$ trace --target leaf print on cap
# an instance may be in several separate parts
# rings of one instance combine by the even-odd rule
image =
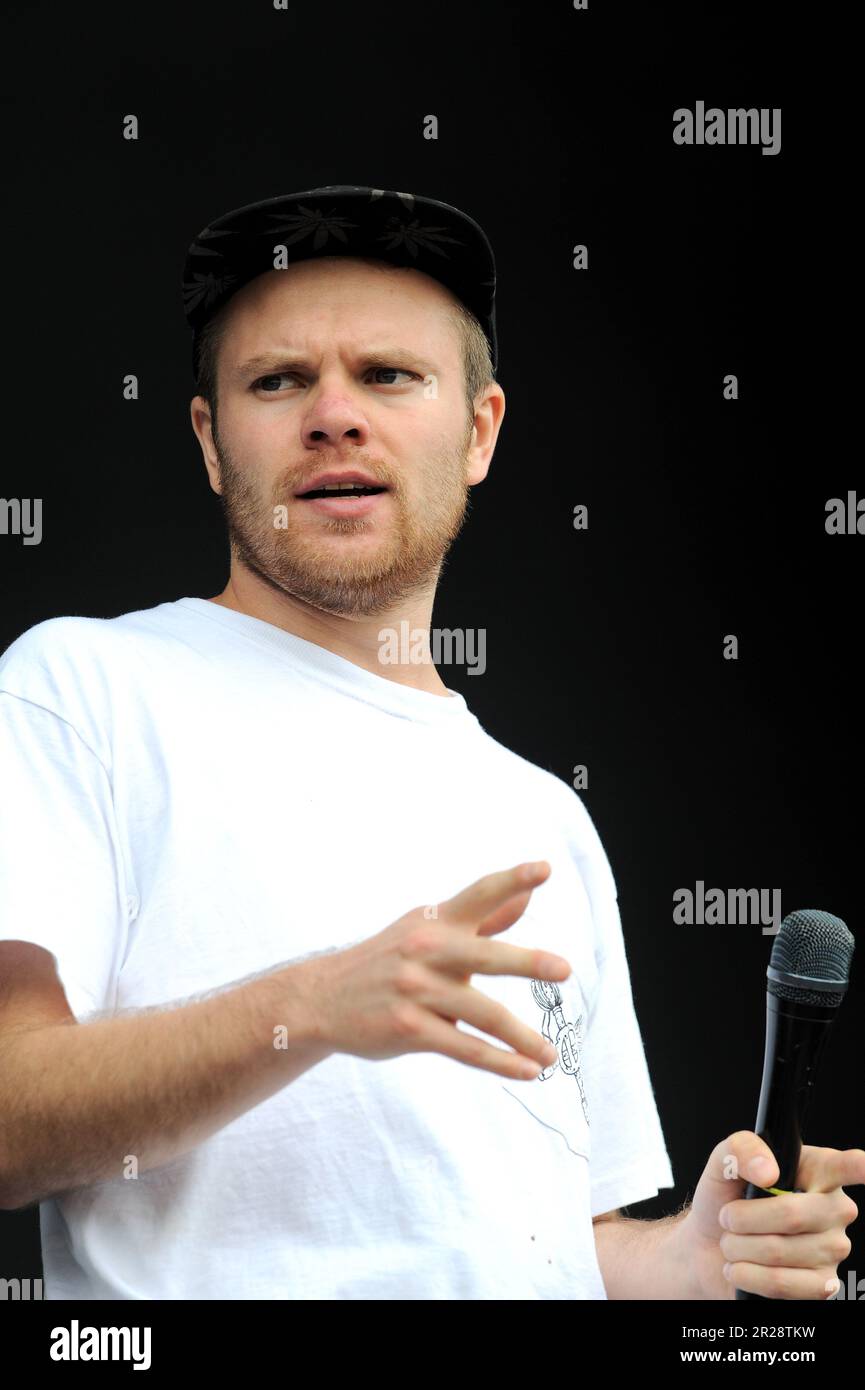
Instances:
[[[200,306],[209,307],[229,286],[237,280],[237,275],[224,275],[218,276],[211,272],[206,274],[194,273],[192,281],[185,281],[182,287],[184,306],[187,313]]]
[[[428,251],[447,258],[449,254],[443,247],[442,242],[456,246],[464,245],[459,239],[449,234],[445,228],[438,226],[422,227],[417,218],[410,222],[405,222],[395,216],[387,220],[390,230],[382,233],[376,240],[387,242],[388,250],[402,245],[416,258],[419,250]]]
[[[348,245],[349,238],[346,234],[346,229],[357,230],[357,224],[345,218],[337,216],[333,211],[326,213],[319,209],[300,205],[297,214],[271,214],[271,220],[277,224],[272,233],[287,245],[295,244],[308,238],[312,239],[313,250],[319,250],[327,244],[330,237]]]

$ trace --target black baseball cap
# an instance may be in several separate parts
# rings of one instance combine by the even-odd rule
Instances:
[[[375,258],[422,271],[444,284],[478,319],[489,342],[493,371],[498,366],[495,315],[496,266],[493,251],[485,232],[471,217],[449,204],[414,194],[359,186],[333,185],[271,198],[226,213],[210,223],[193,239],[185,259],[182,286],[184,311],[193,336],[193,374],[198,380],[200,332],[205,323],[240,289],[256,276],[274,269],[275,246],[286,248],[281,260],[288,263],[323,256],[343,255]]]

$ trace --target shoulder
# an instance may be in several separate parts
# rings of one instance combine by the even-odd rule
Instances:
[[[67,694],[76,674],[92,669],[124,640],[118,628],[120,620],[70,616],[63,616],[45,620],[26,630],[6,648],[0,657],[0,690],[28,699],[51,701],[52,697]]]
[[[521,792],[529,803],[534,817],[545,816],[565,838],[570,852],[588,882],[587,886],[596,892],[617,895],[617,887],[608,856],[592,816],[581,794],[558,774],[533,762],[501,743],[484,730],[488,757],[493,774],[500,776],[510,795]]]
[[[152,644],[170,626],[160,612],[175,605],[161,605],[159,609],[141,610],[109,618],[68,615],[49,618],[24,631],[0,654],[0,697],[4,703],[14,698],[21,714],[29,707],[36,719],[46,712],[69,723],[90,747],[102,749],[119,710],[130,708],[136,702],[136,692],[145,682],[152,662]]]
[[[44,693],[52,687],[52,676],[65,683],[74,682],[75,672],[93,674],[101,668],[108,672],[126,670],[136,652],[143,653],[155,642],[163,642],[188,619],[179,601],[106,618],[75,615],[57,616],[42,621],[27,629],[0,654],[0,689],[27,697],[38,689]]]

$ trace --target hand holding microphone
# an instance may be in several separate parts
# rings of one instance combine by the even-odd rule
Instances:
[[[806,1175],[801,1171],[802,1131],[819,1064],[834,1018],[846,991],[855,941],[845,923],[831,914],[816,910],[801,910],[785,917],[775,939],[767,972],[767,1017],[763,1075],[755,1131],[769,1145],[780,1173],[770,1187],[749,1182],[744,1200],[784,1196],[793,1222],[809,1220],[798,1198]],[[835,1265],[849,1253],[850,1243],[842,1231],[840,1239],[826,1241],[826,1263]],[[768,1224],[766,1215],[755,1210],[741,1217],[757,1233]],[[736,1288],[736,1299],[759,1299],[774,1296],[748,1288]],[[840,1187],[843,1174],[834,1172],[830,1178]],[[795,1277],[787,1281],[794,1290],[798,1285]]]
[[[694,1298],[717,1299],[828,1300],[838,1288],[837,1267],[852,1247],[845,1229],[859,1214],[844,1186],[865,1183],[865,1150],[842,1151],[802,1144],[802,1127],[831,1024],[847,987],[855,940],[842,920],[822,911],[803,910],[786,916],[775,939],[767,973],[767,1022],[763,1077],[755,1131],[738,1131],[716,1145],[677,1233],[677,1254],[690,1274]],[[751,1166],[762,1160],[769,1165],[759,1175]]]

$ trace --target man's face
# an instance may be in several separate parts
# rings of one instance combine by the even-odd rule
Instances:
[[[339,256],[304,262],[260,276],[232,297],[218,359],[218,424],[208,465],[213,489],[221,493],[234,555],[268,584],[325,612],[346,616],[375,616],[434,586],[445,554],[461,529],[467,511],[470,485],[484,477],[488,467],[468,462],[474,427],[466,406],[460,334],[446,311],[453,301],[444,286],[422,273]],[[359,470],[387,489],[359,508],[339,499],[320,503],[300,496],[324,473]]]

